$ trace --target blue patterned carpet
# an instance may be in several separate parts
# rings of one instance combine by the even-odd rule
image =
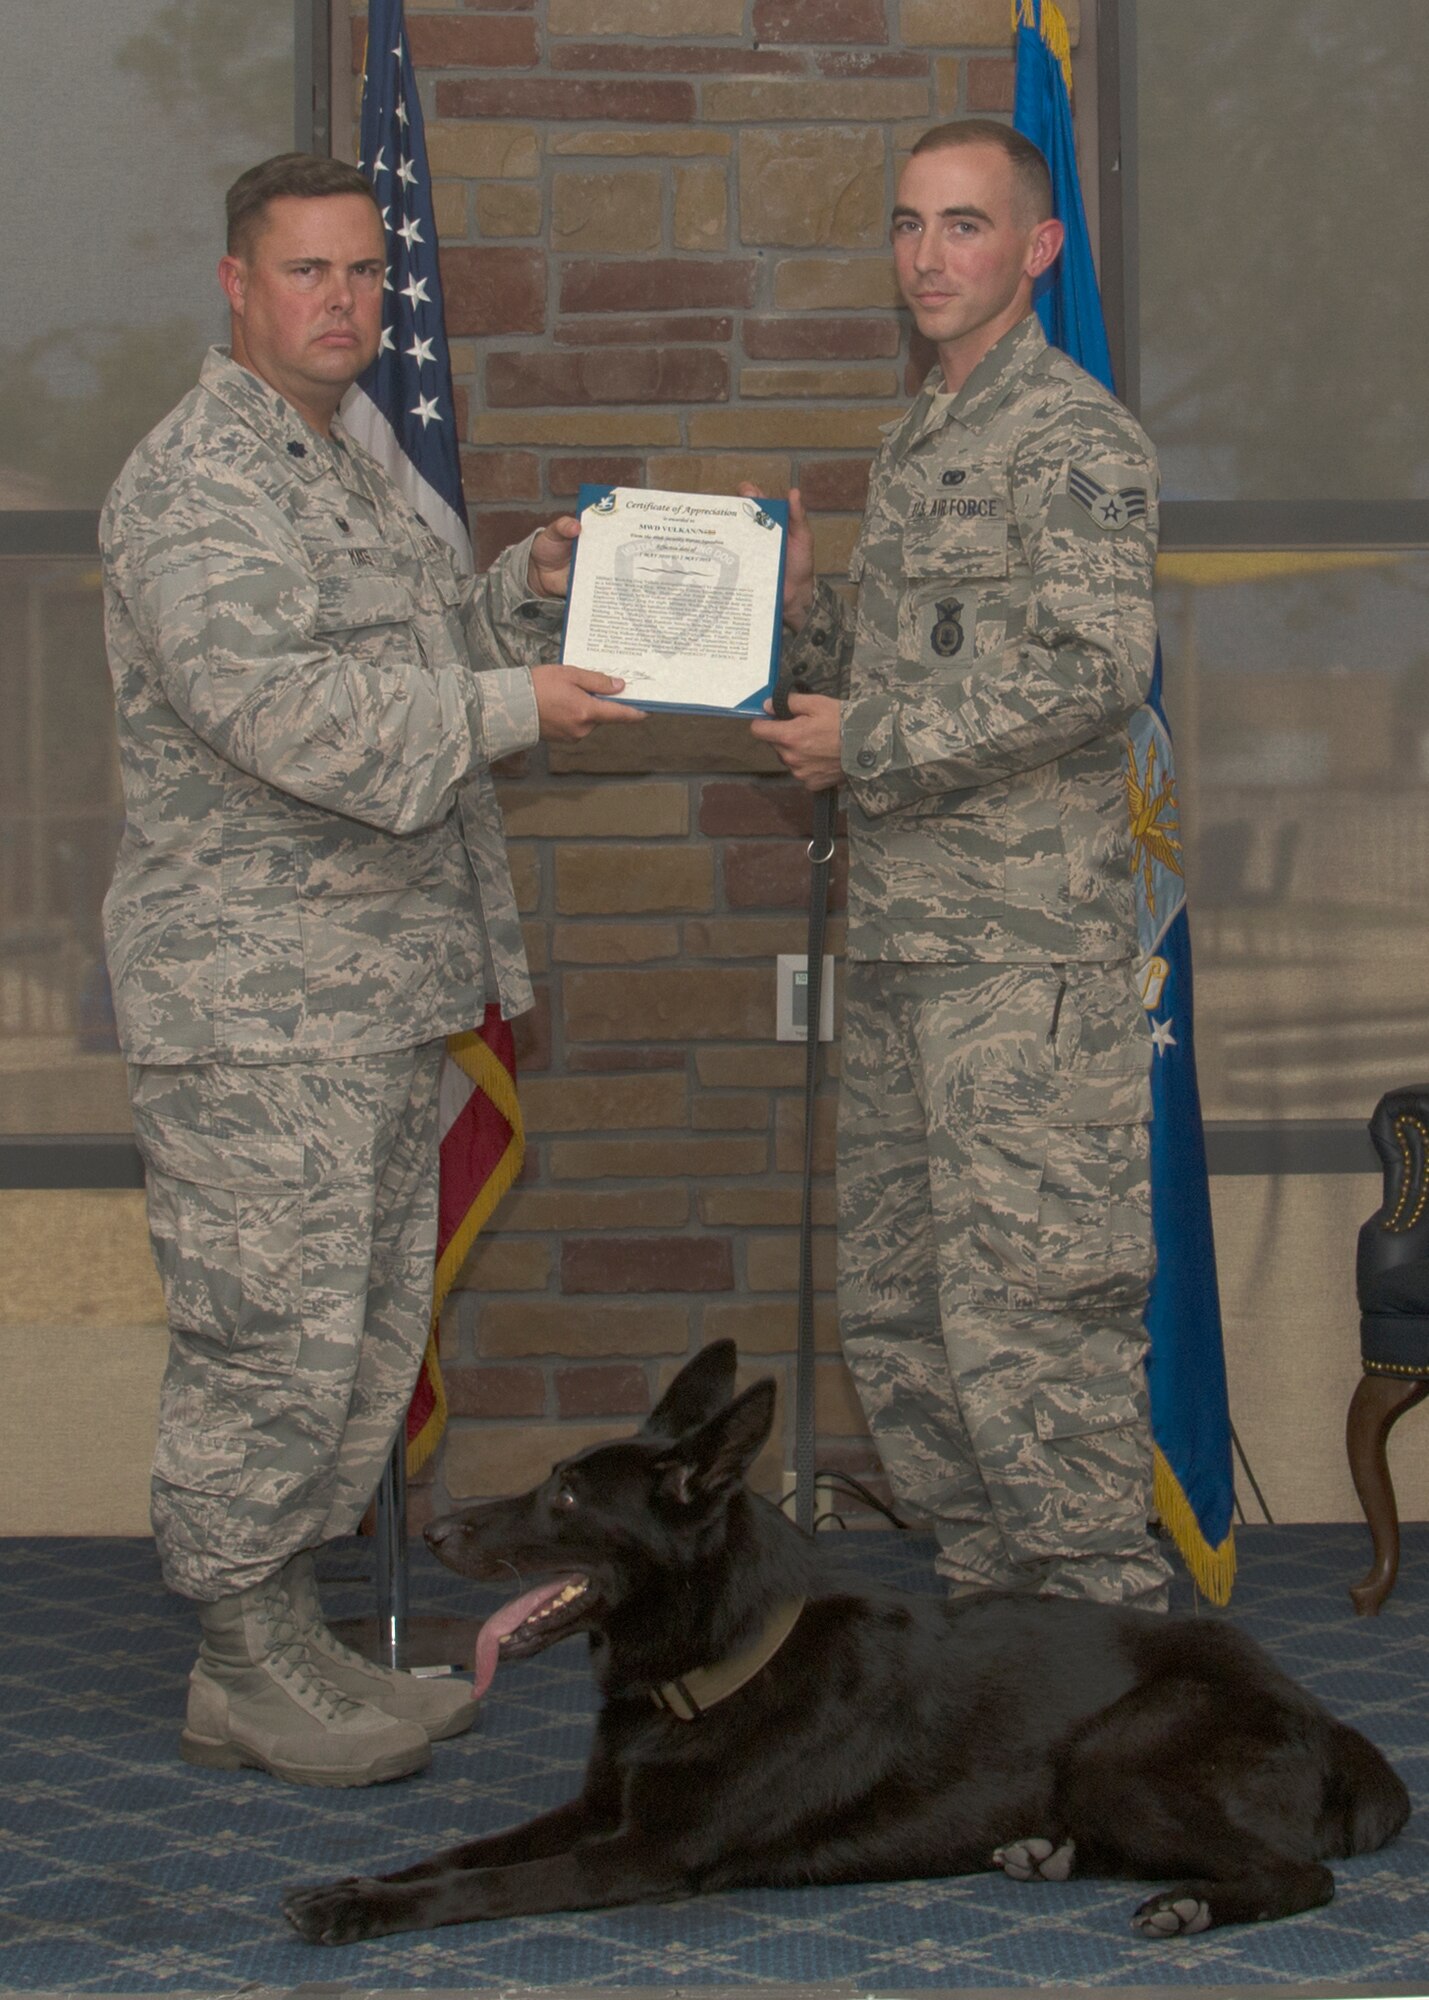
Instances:
[[[472,1735],[437,1747],[431,1770],[415,1779],[356,1794],[293,1789],[259,1774],[194,1771],[177,1758],[177,1730],[194,1640],[189,1611],[163,1591],[150,1545],[136,1540],[0,1540],[0,1992],[228,1994],[258,1988],[456,1989],[804,1986],[877,1992],[1063,1985],[1249,1987],[1332,1981],[1332,1991],[1423,1981],[1429,1973],[1429,1704],[1429,1525],[1407,1527],[1400,1583],[1379,1620],[1356,1620],[1345,1593],[1369,1559],[1363,1528],[1290,1527],[1243,1530],[1235,1615],[1297,1676],[1392,1755],[1416,1799],[1418,1816],[1390,1850],[1337,1868],[1339,1895],[1329,1908],[1280,1923],[1155,1946],[1131,1935],[1127,1919],[1145,1891],[1125,1884],[1016,1885],[997,1875],[907,1885],[730,1894],[683,1904],[462,1927],[324,1953],[299,1944],[276,1913],[283,1884],[395,1865],[554,1805],[576,1788],[593,1704],[581,1641],[501,1672]],[[851,1567],[918,1590],[933,1587],[927,1543],[885,1532],[845,1536],[838,1553]],[[412,1611],[478,1614],[491,1604],[414,1550]],[[370,1612],[369,1545],[354,1542],[333,1553],[327,1599],[331,1613]]]

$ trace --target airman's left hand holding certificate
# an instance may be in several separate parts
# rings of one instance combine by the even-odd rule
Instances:
[[[788,509],[785,501],[583,485],[579,501],[581,528],[570,582],[562,662],[620,676],[626,683],[621,699],[641,708],[726,713],[760,713],[777,677]]]

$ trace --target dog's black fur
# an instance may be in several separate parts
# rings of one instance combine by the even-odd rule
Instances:
[[[604,1705],[580,1798],[507,1832],[461,1845],[395,1874],[288,1892],[284,1912],[307,1940],[332,1945],[412,1928],[679,1897],[731,1888],[937,1877],[1002,1868],[1018,1878],[1095,1875],[1176,1881],[1139,1907],[1134,1927],[1153,1937],[1289,1915],[1330,1901],[1335,1884],[1324,1860],[1375,1849],[1399,1831],[1410,1809],[1405,1788],[1377,1750],[1281,1673],[1249,1639],[1221,1620],[1173,1618],[1079,1602],[991,1596],[953,1602],[855,1590],[824,1575],[816,1545],[744,1486],[744,1473],[770,1431],[774,1386],[767,1380],[734,1397],[735,1349],[721,1341],[685,1367],[637,1437],[569,1458],[532,1494],[455,1513],[426,1531],[438,1556],[463,1574],[576,1572],[589,1582],[583,1597],[502,1642],[506,1657],[528,1656],[575,1631],[588,1631]],[[743,1649],[781,1599],[808,1598],[790,1638],[752,1681],[690,1723],[656,1707],[651,1688]]]

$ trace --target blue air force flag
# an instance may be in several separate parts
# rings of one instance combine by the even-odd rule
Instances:
[[[1158,1263],[1146,1315],[1150,1344],[1148,1372],[1158,1508],[1201,1590],[1218,1604],[1228,1601],[1235,1573],[1231,1436],[1207,1172],[1193,1045],[1192,973],[1172,747],[1162,703],[1159,648],[1148,703],[1129,726],[1128,791],[1140,936],[1142,995],[1152,1030],[1152,1216]],[[1051,168],[1054,208],[1066,231],[1063,253],[1039,285],[1034,303],[1049,339],[1112,390],[1109,352],[1077,173],[1070,95],[1070,47],[1065,20],[1053,0],[1012,0],[1017,45],[1014,126],[1041,149]],[[1087,506],[1112,504],[1126,495],[1080,495]]]

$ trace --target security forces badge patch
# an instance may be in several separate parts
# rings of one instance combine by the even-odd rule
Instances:
[[[1080,467],[1072,466],[1068,469],[1067,484],[1069,494],[1104,532],[1119,532],[1134,523],[1144,521],[1147,514],[1148,497],[1145,485],[1130,485],[1118,488],[1109,487]]]
[[[955,597],[937,600],[932,609],[931,647],[938,658],[954,658],[960,651],[964,642],[964,630],[961,618],[964,608],[964,601]]]

